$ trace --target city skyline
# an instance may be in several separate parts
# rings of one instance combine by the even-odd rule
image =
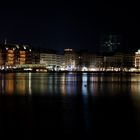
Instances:
[[[136,4],[124,3],[117,1],[118,2],[100,1],[101,2],[94,1],[93,3],[85,2],[77,2],[79,1],[71,2],[66,2],[62,1],[58,2],[57,1],[37,2],[17,1],[15,0],[11,2],[0,2],[3,6],[0,10],[1,21],[0,26],[0,40],[1,42],[6,38],[9,43],[27,44],[35,48],[41,48],[43,49],[48,48],[52,48],[59,51],[63,51],[65,47],[66,48],[72,48],[76,50],[82,49],[86,49],[90,50],[95,51],[99,49],[100,39],[105,35],[118,35],[122,37],[122,49],[135,50],[139,49],[138,30],[139,29],[138,22],[138,12]]]

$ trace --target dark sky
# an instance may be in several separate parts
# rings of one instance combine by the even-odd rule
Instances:
[[[54,1],[53,0],[44,2],[40,0],[41,1],[20,1],[12,0],[8,2],[1,2],[0,15],[0,40],[1,42],[6,38],[9,43],[15,43],[28,44],[35,48],[52,48],[58,50],[62,50],[65,48],[73,48],[77,50],[82,49],[87,49],[95,51],[97,50],[99,45],[99,41],[102,35],[109,34],[117,34],[122,36],[122,47],[126,49],[137,49],[139,46],[139,22],[138,24],[139,17],[139,13],[137,3],[123,3],[120,1],[106,1],[94,0],[93,2],[83,1],[64,1],[60,0]]]

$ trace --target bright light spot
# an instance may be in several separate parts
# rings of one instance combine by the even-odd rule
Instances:
[[[19,50],[19,45],[17,45],[16,46]]]
[[[90,71],[97,71],[97,69],[95,68],[90,68]]]
[[[82,70],[83,71],[88,71],[87,67],[83,67]]]
[[[73,49],[68,49],[70,48],[63,50],[65,51],[73,51]]]
[[[26,46],[24,46],[24,49],[26,49]]]
[[[32,68],[24,68],[25,72],[27,70],[32,70]]]

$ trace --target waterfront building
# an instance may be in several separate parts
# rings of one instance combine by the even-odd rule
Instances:
[[[47,49],[49,50],[40,51],[40,64],[45,64],[48,69],[54,70],[54,69],[56,65],[56,51],[55,51],[51,49]]]
[[[90,56],[88,51],[86,50],[81,50],[78,54],[78,70],[81,71],[87,71],[89,67],[89,62]]]
[[[99,60],[98,61],[99,57],[97,57],[97,54],[92,53],[88,55],[90,56],[88,57],[89,61],[89,66],[88,67],[89,71],[93,71],[97,70],[97,63]]]
[[[39,50],[32,50],[32,64],[40,64],[40,54]]]
[[[68,48],[64,50],[64,55],[65,65],[65,69],[67,70],[71,70],[69,71],[73,70],[76,70],[77,68],[77,60],[78,56],[77,53],[72,49]]]
[[[113,70],[118,71],[122,70],[123,69],[124,61],[123,63],[124,59],[124,55],[126,54],[120,52],[116,52],[114,55],[114,60],[113,64],[114,62],[113,66]]]
[[[62,54],[56,54],[56,64],[57,68],[58,68],[61,69],[59,68],[64,69],[65,68],[65,64],[64,55]]]
[[[4,65],[11,66],[15,64],[16,60],[16,46],[15,45],[7,44],[0,44],[0,65]]]
[[[94,70],[101,71],[103,70],[103,56],[98,54],[96,57],[96,69]]]
[[[114,56],[112,55],[106,55],[108,56],[104,56],[103,59],[103,67],[105,71],[107,70],[112,71],[114,66],[114,61],[115,63]]]
[[[140,68],[140,49],[136,52],[135,53],[135,68]]]
[[[16,46],[18,49],[18,54],[17,52],[18,56],[18,64],[22,65],[23,64],[32,64],[32,55],[31,48],[27,45],[21,45],[23,46],[16,45]]]
[[[9,68],[13,67],[17,65],[30,64],[32,63],[32,57],[31,48],[27,45],[10,44],[5,43],[1,43],[0,46],[0,64],[1,68],[4,67]]]
[[[123,61],[123,68],[126,70],[130,70],[130,69],[135,67],[135,53],[133,52],[128,52],[124,54]]]

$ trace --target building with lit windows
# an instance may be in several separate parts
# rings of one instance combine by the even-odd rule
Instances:
[[[16,45],[18,49],[17,53],[18,59],[18,64],[22,65],[23,64],[32,64],[32,53],[31,48],[27,45],[21,45],[23,46]]]
[[[67,70],[71,70],[69,71],[73,70],[76,70],[77,68],[77,62],[78,56],[74,50],[72,49],[67,48],[67,49],[64,50],[64,54],[65,68]]]
[[[9,45],[5,44],[0,44],[0,65],[6,65],[11,66],[15,64],[16,60],[16,46],[14,45],[7,44]]]
[[[56,64],[59,68],[60,67],[64,68],[65,64],[64,55],[62,54],[56,54]]]
[[[140,49],[136,52],[135,53],[135,66],[136,68],[140,68]]]
[[[79,54],[78,57],[78,71],[99,71],[102,66],[103,62],[103,57],[101,55],[89,52],[86,50],[82,50],[77,54]]]
[[[21,45],[13,44],[1,43],[0,46],[0,64],[1,68],[3,66],[12,67],[16,65],[28,64],[32,64],[32,53],[31,48],[27,45]]]
[[[56,65],[56,51],[55,51],[51,49],[47,49],[49,50],[44,50],[40,51],[40,64],[45,64],[48,69],[53,70],[54,70],[54,69]]]

